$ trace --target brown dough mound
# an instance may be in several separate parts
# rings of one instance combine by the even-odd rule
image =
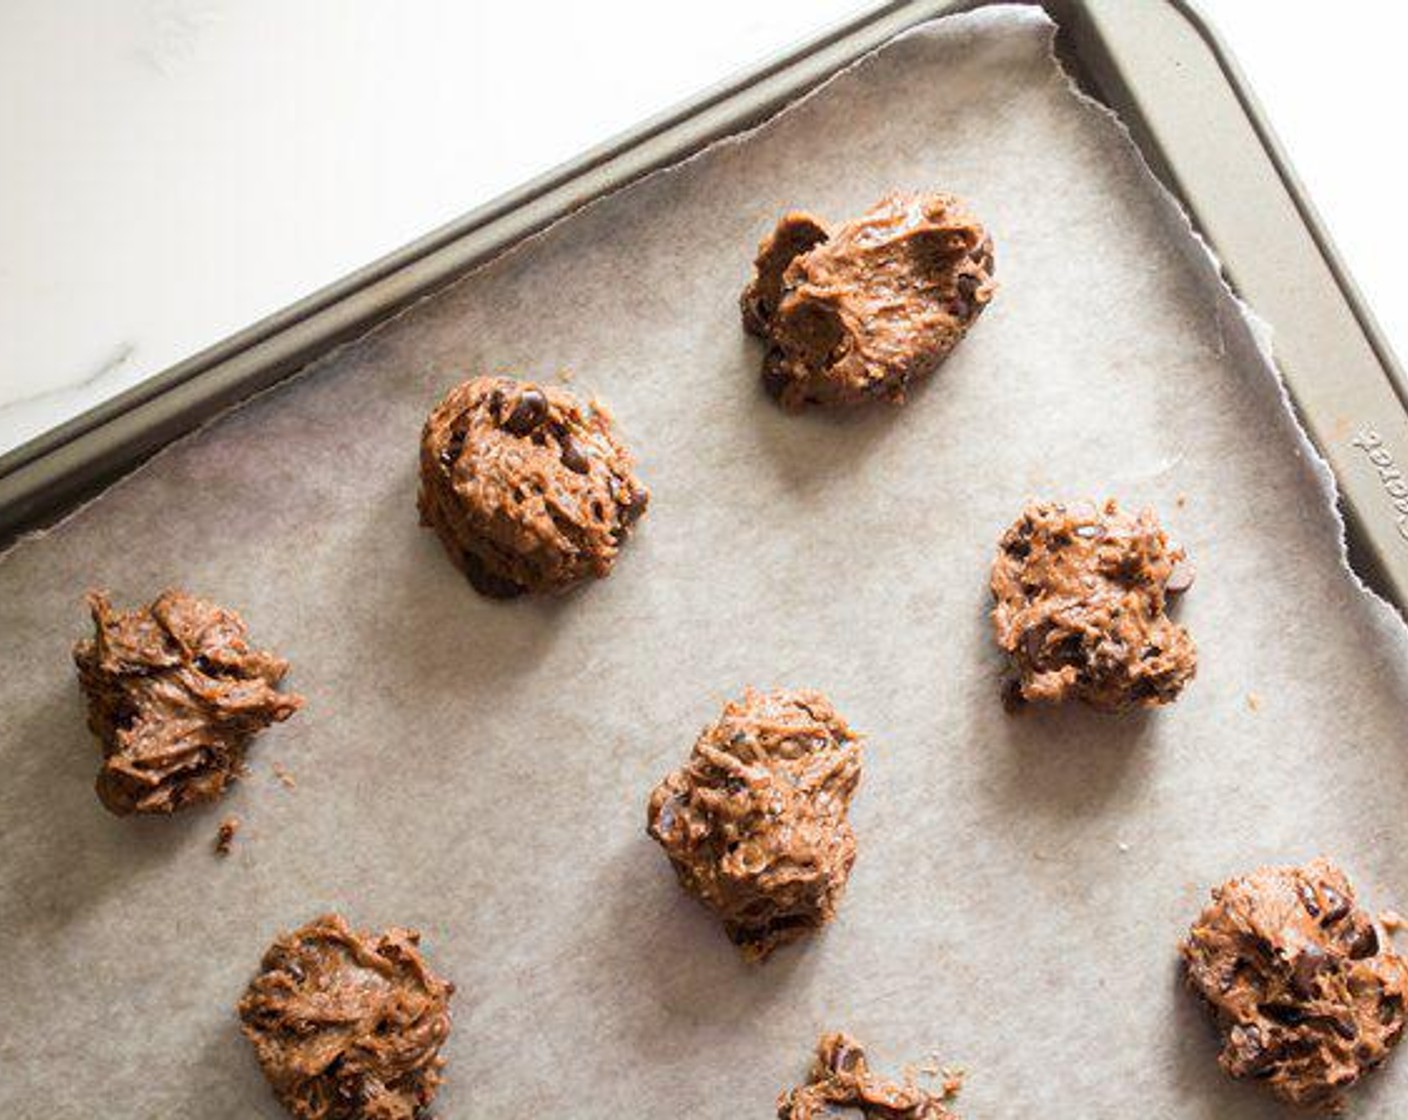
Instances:
[[[273,722],[285,720],[303,705],[302,697],[276,691],[289,665],[271,653],[249,648],[246,625],[237,613],[170,588],[149,606],[126,612],[114,611],[105,593],[91,592],[87,598],[96,630],[95,638],[79,641],[73,649],[81,686],[88,700],[88,725],[100,742],[104,757],[96,788],[103,805],[116,814],[165,813],[217,798],[240,771],[247,746],[254,735]]]
[[[831,1033],[820,1038],[808,1084],[784,1093],[779,1099],[777,1113],[779,1120],[825,1120],[852,1113],[867,1120],[953,1120],[954,1115],[943,1106],[943,1098],[927,1092],[912,1084],[898,1084],[875,1076],[869,1070],[865,1054],[859,1044],[843,1033]]]
[[[1174,700],[1196,672],[1196,649],[1186,630],[1166,617],[1167,595],[1187,590],[1193,573],[1182,549],[1170,544],[1151,510],[1132,517],[1109,500],[1104,505],[1032,503],[1004,535],[991,571],[991,588],[996,604],[992,613],[998,645],[1009,655],[1018,676],[1008,684],[1007,699],[1013,708],[1024,702],[1057,702],[1074,697],[1106,712],[1161,705]]]
[[[341,916],[329,914],[277,939],[264,955],[261,969],[237,1007],[243,1028],[278,1099],[298,1120],[414,1120],[424,1115],[442,1082],[439,1052],[452,1027],[448,1004],[455,986],[433,975],[418,952],[419,933],[395,927],[378,936],[352,930]]]
[[[505,378],[479,377],[453,388],[429,416],[422,431],[419,504],[422,523],[434,529],[454,562],[482,594],[503,599],[527,592],[561,593],[588,576],[608,576],[621,544],[648,504],[648,490],[633,473],[633,459],[617,438],[610,414],[598,403],[583,407],[566,391]]]
[[[788,408],[797,409],[806,404],[855,405],[880,397],[902,404],[910,383],[931,373],[960,341],[995,293],[993,246],[984,229],[952,195],[893,194],[832,234],[820,220],[799,212],[788,213],[759,247],[754,277],[741,297],[744,326],[769,344],[763,367],[764,386]]]
[[[1294,1104],[1339,1109],[1342,1092],[1386,1059],[1403,1032],[1405,996],[1408,992],[1408,962],[1393,952],[1369,915],[1356,907],[1354,893],[1344,874],[1325,859],[1315,859],[1304,867],[1263,868],[1219,886],[1181,947],[1190,987],[1205,1000],[1225,1037],[1219,1062],[1231,1076],[1261,1079],[1277,1097]]]
[[[748,688],[741,700],[728,703],[717,721],[701,732],[687,764],[664,779],[653,792],[648,807],[648,833],[665,848],[683,887],[720,915],[728,935],[748,959],[762,960],[777,947],[827,923],[833,916],[855,857],[855,837],[846,815],[861,774],[861,744],[824,695],[814,691],[758,692]]]

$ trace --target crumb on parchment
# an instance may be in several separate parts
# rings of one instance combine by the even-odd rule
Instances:
[[[217,855],[222,856],[229,856],[235,838],[242,824],[241,819],[237,816],[232,815],[223,819],[219,824],[214,847]]]
[[[844,1032],[832,1032],[821,1036],[807,1083],[782,1093],[778,1098],[776,1116],[781,1120],[811,1120],[863,1113],[867,1117],[892,1117],[896,1120],[958,1120],[944,1106],[961,1088],[964,1076],[962,1067],[940,1067],[936,1051],[930,1051],[927,1063],[907,1063],[901,1067],[902,1081],[891,1081],[871,1069],[863,1047]],[[941,1085],[920,1085],[915,1077],[918,1071],[940,1068],[944,1079]]]
[[[1260,710],[1262,703],[1262,698],[1257,692],[1248,692],[1246,696],[1246,703],[1249,710],[1255,712]]]
[[[942,1064],[937,1052],[933,1052],[925,1061],[916,1066],[907,1065],[902,1068],[902,1073],[906,1082],[912,1083],[918,1074],[926,1078],[940,1080],[940,1090],[945,1099],[953,1098],[961,1091],[967,1071],[963,1066]]]
[[[273,773],[276,780],[287,789],[292,790],[297,789],[297,781],[293,774],[279,762],[273,762],[272,767]]]

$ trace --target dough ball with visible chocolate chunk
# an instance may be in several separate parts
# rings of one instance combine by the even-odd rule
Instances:
[[[1187,590],[1193,570],[1182,549],[1169,543],[1152,510],[1131,516],[1109,500],[1103,505],[1032,502],[1003,536],[991,572],[992,614],[998,646],[1010,657],[1016,676],[1008,683],[1006,696],[1011,707],[1026,702],[1059,702],[1073,697],[1105,712],[1162,705],[1175,699],[1196,672],[1196,647],[1185,629],[1167,617],[1168,596]]]
[[[787,213],[759,248],[754,276],[740,300],[745,327],[768,343],[762,371],[765,387],[789,409],[807,404],[854,405],[878,398],[903,403],[909,385],[932,372],[961,340],[995,294],[993,244],[984,229],[957,198],[941,194],[893,194],[833,232],[819,220],[800,212]]]
[[[250,648],[246,625],[236,612],[170,588],[148,606],[129,611],[115,611],[105,593],[91,592],[88,599],[96,634],[75,645],[74,657],[88,705],[88,725],[101,744],[104,759],[96,785],[102,804],[115,814],[165,813],[217,798],[240,773],[247,747],[255,734],[273,722],[285,720],[302,705],[302,697],[277,691],[289,664],[271,653]]]
[[[260,971],[237,1006],[243,1033],[253,1045],[259,1062],[278,1099],[298,1120],[414,1120],[425,1115],[442,1081],[440,1051],[451,1030],[449,1001],[454,985],[434,975],[420,954],[418,932],[394,927],[378,935],[353,930],[339,915],[327,915],[277,939],[264,955]]]
[[[505,599],[526,592],[561,593],[584,579],[608,575],[627,536],[647,507],[649,492],[634,473],[632,457],[619,440],[611,417],[601,404],[582,405],[567,391],[499,377],[479,377],[455,387],[428,416],[421,439],[419,507],[422,523],[434,529],[453,560],[482,594]]]
[[[779,1097],[777,1111],[778,1120],[837,1120],[844,1116],[853,1116],[857,1120],[954,1120],[954,1115],[944,1107],[944,1098],[923,1089],[909,1081],[898,1083],[871,1074],[864,1051],[857,1042],[843,1033],[832,1033],[823,1036],[818,1043],[809,1083],[784,1093]]]
[[[1343,1092],[1387,1058],[1403,1033],[1405,1000],[1408,996],[1408,961],[1394,952],[1370,915],[1356,906],[1355,895],[1343,872],[1323,858],[1301,867],[1265,867],[1219,886],[1181,946],[1189,987],[1204,999],[1225,1039],[1219,1062],[1231,1076],[1259,1079],[1280,1099],[1294,1104],[1338,1109]]]
[[[683,887],[722,917],[727,934],[749,959],[762,959],[778,946],[826,924],[833,916],[855,857],[856,845],[847,810],[861,775],[861,742],[823,694],[808,690],[759,692],[750,688],[699,735],[687,764],[664,779],[653,792],[648,807],[648,833],[664,847]]]

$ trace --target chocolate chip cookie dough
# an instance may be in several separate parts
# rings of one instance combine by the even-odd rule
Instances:
[[[1404,1031],[1404,1000],[1408,995],[1408,963],[1388,945],[1387,936],[1356,903],[1346,875],[1326,859],[1314,859],[1302,868],[1263,868],[1218,887],[1181,946],[1190,988],[1202,996],[1225,1038],[1218,1064],[1236,1078],[1256,1078],[1287,1102],[1338,1111],[1343,1092],[1386,1059]]]
[[[648,805],[648,833],[664,847],[683,887],[722,917],[727,934],[748,959],[762,960],[778,947],[826,924],[833,916],[855,857],[856,845],[847,810],[861,776],[861,742],[823,694],[809,690],[760,692],[749,689],[701,733],[685,766],[666,777],[654,790]]]
[[[633,472],[633,459],[619,440],[610,414],[598,403],[583,406],[567,391],[499,377],[479,377],[453,388],[428,417],[421,438],[419,507],[422,523],[434,529],[452,559],[479,592],[506,599],[526,592],[561,593],[588,577],[608,576],[624,540],[647,507],[649,492]]]
[[[995,293],[993,245],[985,230],[955,197],[941,194],[893,194],[833,232],[819,220],[805,213],[789,212],[759,247],[754,276],[740,300],[745,328],[768,343],[762,374],[765,387],[787,407],[797,409],[807,404],[854,405],[878,398],[901,403],[911,383],[931,373],[961,340]]]
[[[928,1092],[913,1084],[890,1082],[871,1073],[864,1052],[858,1043],[843,1033],[830,1033],[819,1040],[809,1083],[784,1093],[778,1100],[777,1120],[822,1120],[851,1116],[858,1120],[957,1120],[944,1106],[942,1097]]]
[[[261,969],[237,1007],[242,1026],[278,1099],[298,1120],[418,1120],[430,1105],[442,1081],[440,1050],[452,1028],[448,1002],[455,986],[432,973],[418,951],[419,933],[394,927],[379,935],[352,930],[341,916],[329,914],[277,939],[264,955]]]
[[[1343,1092],[1383,1062],[1402,1035],[1408,986],[1408,962],[1394,952],[1373,919],[1356,905],[1354,892],[1342,871],[1323,858],[1301,867],[1265,867],[1219,886],[1181,947],[1190,987],[1205,1000],[1225,1038],[1219,1062],[1231,1076],[1260,1079],[1277,1097],[1294,1104],[1338,1108]]]
[[[1007,685],[1006,698],[1012,708],[1027,702],[1058,702],[1072,698],[1109,712],[1171,703],[1196,673],[1196,649],[1186,630],[1167,617],[1168,597],[1188,589],[1193,571],[1182,549],[1170,543],[1151,510],[1131,516],[1109,500],[1103,505],[1032,502],[1003,536],[991,571],[992,615],[998,645],[1010,658],[1016,675]]]
[[[129,611],[115,611],[106,595],[96,591],[87,596],[96,634],[74,646],[74,657],[87,702],[89,727],[100,742],[104,758],[96,788],[103,805],[116,814],[165,813],[217,798],[241,770],[246,749],[255,734],[273,722],[285,720],[303,704],[301,697],[276,690],[288,669],[287,661],[249,646],[246,625],[236,612],[171,588],[148,606]]]

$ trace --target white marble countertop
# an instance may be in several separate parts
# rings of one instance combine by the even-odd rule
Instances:
[[[0,16],[0,452],[13,446],[707,85],[858,10],[856,0],[723,0],[688,9],[640,0],[524,4],[405,0],[4,0]],[[1399,354],[1408,354],[1408,211],[1402,206],[1397,110],[1408,98],[1401,44],[1408,38],[1408,11],[1394,0],[1346,0],[1334,9],[1311,0],[1201,0],[1200,6],[1231,44]]]

